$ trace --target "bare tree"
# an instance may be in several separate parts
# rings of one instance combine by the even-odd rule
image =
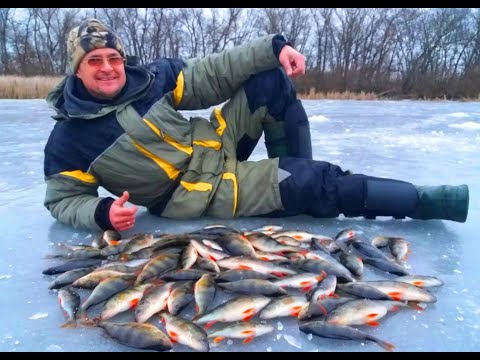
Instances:
[[[303,92],[313,87],[318,91],[372,91],[377,93],[419,97],[478,97],[480,83],[480,9],[434,8],[430,9],[350,8],[307,9],[295,8],[253,8],[249,9],[231,8],[198,9],[180,8],[104,8],[78,9],[34,8],[26,9],[0,8],[0,72],[25,75],[66,73],[68,63],[66,43],[69,30],[88,17],[98,18],[116,31],[124,42],[127,54],[136,54],[144,65],[162,57],[198,57],[221,51],[227,47],[239,45],[253,37],[268,34],[281,34],[306,56],[308,76],[294,80]]]
[[[185,35],[188,46],[185,50],[185,57],[193,57],[204,56],[208,54],[206,43],[207,36],[206,35],[207,25],[203,9],[193,8],[188,8],[184,9],[180,9],[177,13],[177,19],[185,31]]]
[[[6,74],[10,73],[10,65],[9,67],[10,58],[9,53],[7,47],[8,42],[7,38],[7,34],[9,30],[9,24],[11,24],[11,17],[13,13],[11,8],[0,8],[0,74]]]
[[[233,46],[237,46],[250,39],[254,33],[254,14],[256,9],[235,9],[228,9],[229,12],[234,12],[230,16],[234,18],[232,25],[232,31],[231,29],[230,39]]]

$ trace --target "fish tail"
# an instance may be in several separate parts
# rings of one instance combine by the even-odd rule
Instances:
[[[416,310],[422,311],[425,310],[422,306],[419,305],[419,302],[415,301],[409,301],[408,300],[407,305],[410,307]]]
[[[83,325],[88,327],[93,326],[97,326],[101,319],[100,317],[96,317],[92,319],[90,319],[85,316],[82,322]]]
[[[75,319],[70,319],[72,320],[69,320],[61,325],[59,326],[62,328],[75,328],[77,327],[77,323]]]
[[[395,346],[393,344],[386,341],[380,340],[377,339],[376,341],[378,345],[385,349],[385,350],[390,352],[394,350],[395,348]]]

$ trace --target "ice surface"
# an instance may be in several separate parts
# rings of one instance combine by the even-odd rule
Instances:
[[[480,123],[476,122],[469,121],[469,122],[462,123],[456,124],[450,124],[449,127],[462,129],[473,130],[480,130]]]
[[[297,348],[301,349],[302,347],[302,345],[298,338],[295,337],[291,335],[285,334],[283,336],[284,338],[288,343],[289,344]]]
[[[325,122],[330,120],[325,116],[323,115],[312,115],[314,116],[310,116],[309,119],[310,122]]]
[[[382,320],[379,328],[363,327],[364,331],[393,343],[398,351],[480,351],[480,277],[478,269],[480,245],[478,234],[480,180],[480,134],[472,124],[480,124],[480,103],[405,101],[304,101],[311,123],[314,158],[334,163],[358,173],[410,181],[420,185],[465,184],[470,185],[470,211],[468,221],[463,224],[446,221],[393,220],[389,218],[380,218],[374,221],[361,218],[314,219],[308,216],[275,219],[263,218],[245,218],[229,220],[206,218],[180,221],[157,218],[140,208],[136,227],[124,236],[139,232],[186,232],[214,223],[221,223],[241,229],[251,229],[267,224],[274,224],[332,236],[348,226],[362,232],[368,238],[382,233],[403,236],[410,242],[412,251],[407,261],[412,273],[436,276],[445,282],[444,286],[431,290],[439,300],[420,312],[401,311]],[[0,260],[0,351],[136,351],[107,338],[99,328],[59,328],[65,320],[58,303],[57,293],[46,288],[53,277],[42,275],[41,271],[55,262],[43,258],[53,250],[49,243],[89,243],[97,234],[57,223],[43,206],[45,187],[43,176],[43,150],[54,121],[49,117],[53,114],[43,100],[0,100],[0,218],[2,241]],[[325,339],[314,336],[310,342],[308,335],[299,331],[297,319],[281,318],[267,322],[274,325],[280,320],[284,327],[281,333],[292,336],[303,347],[299,350],[282,339],[275,341],[280,332],[276,328],[272,333],[256,338],[247,345],[236,339],[230,347],[226,341],[212,347],[211,351],[283,351],[287,352],[310,351],[384,351],[374,344]],[[364,276],[369,279],[394,277],[366,267]],[[267,157],[262,140],[250,159],[257,160]],[[186,116],[199,115],[209,117],[209,110],[185,112]],[[40,313],[48,313],[48,317],[33,322],[27,318]],[[110,195],[101,189],[100,195]]]
[[[63,352],[63,350],[60,346],[53,344],[52,344],[48,346],[45,351],[48,352]]]
[[[40,313],[36,313],[28,318],[28,319],[35,320],[44,318],[48,317],[48,314],[47,313],[43,313],[39,312]]]

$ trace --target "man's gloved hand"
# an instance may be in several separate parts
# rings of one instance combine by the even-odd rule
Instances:
[[[134,227],[135,223],[135,218],[138,207],[133,207],[127,208],[123,205],[129,200],[129,195],[128,191],[124,191],[122,196],[114,201],[110,207],[109,216],[110,222],[114,228],[118,231],[125,231],[130,229]]]
[[[288,45],[284,46],[279,55],[279,61],[285,70],[287,76],[295,78],[296,77],[301,76],[305,74],[305,57],[299,52]]]

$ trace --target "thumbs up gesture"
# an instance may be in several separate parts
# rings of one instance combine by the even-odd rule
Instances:
[[[110,208],[109,214],[109,218],[112,225],[117,231],[125,231],[130,229],[134,227],[135,223],[135,218],[138,207],[131,207],[127,208],[123,206],[129,199],[129,195],[128,191],[124,191],[121,197],[115,200],[112,204]]]

